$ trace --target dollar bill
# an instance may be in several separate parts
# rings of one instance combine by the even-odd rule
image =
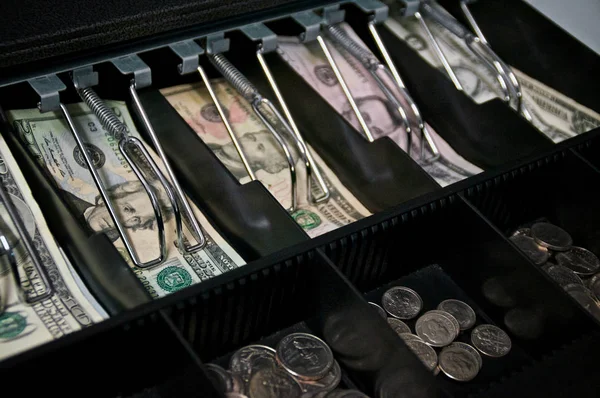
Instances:
[[[420,156],[421,139],[415,119],[410,120],[413,132],[409,151],[406,130],[397,112],[386,97],[372,74],[355,58],[335,42],[325,38],[330,50],[363,116],[375,138],[388,136],[401,148],[410,153],[414,160],[441,185],[445,186],[481,172],[481,169],[464,159],[429,126],[428,128],[441,154],[437,161],[429,162],[433,154],[429,146],[425,144],[425,156]],[[319,44],[315,42],[306,44],[301,43],[296,37],[280,37],[278,52],[281,57],[291,67],[343,117],[359,132],[363,131]],[[389,75],[382,73],[378,76],[403,104],[405,110],[410,108],[404,99]],[[365,45],[348,24],[342,23],[342,27],[346,33],[366,49]]]
[[[281,149],[273,137],[255,114],[249,104],[224,79],[215,79],[211,83],[223,107],[256,176],[286,210],[291,204],[291,179],[287,162]],[[370,215],[369,211],[349,192],[314,150],[309,147],[329,189],[331,196],[329,201],[316,205],[309,203],[307,197],[306,170],[301,159],[290,142],[289,146],[295,157],[298,182],[298,200],[297,209],[291,216],[312,238]],[[165,88],[161,92],[198,135],[213,151],[221,161],[241,183],[251,181],[206,89],[202,84],[186,85]],[[311,188],[317,197],[321,194],[314,183]]]
[[[19,297],[18,290],[5,255],[0,261],[0,308],[4,306],[4,312],[0,314],[0,360],[81,329],[103,320],[106,316],[93,297],[88,297],[80,290],[47,226],[40,209],[34,199],[24,177],[3,138],[0,136],[0,181],[19,214],[29,237],[37,250],[38,256],[52,283],[54,294],[47,299],[32,305],[25,304]],[[0,232],[14,249],[21,283],[27,295],[33,297],[46,291],[39,274],[23,244],[19,243],[20,237],[11,220],[5,207],[1,203],[0,208],[1,227]]]
[[[8,117],[28,149],[48,172],[63,194],[93,231],[106,234],[133,269],[153,298],[160,297],[244,265],[244,261],[235,251],[214,229],[197,207],[190,201],[193,211],[200,223],[207,240],[205,248],[192,254],[181,255],[176,246],[175,221],[164,188],[152,181],[164,214],[167,249],[167,258],[160,266],[142,269],[134,267],[122,241],[117,232],[73,136],[62,117],[55,113],[41,114],[37,109],[9,111]],[[155,216],[146,192],[118,148],[118,142],[101,125],[98,119],[84,103],[69,105],[70,112],[103,181],[141,261],[147,261],[160,255]],[[126,124],[131,135],[140,138],[124,102],[106,101],[122,122]],[[157,164],[161,165],[157,155],[151,153]]]
[[[600,115],[516,69],[512,68],[520,82],[522,89],[524,103],[531,115],[533,125],[555,142],[559,142],[592,129],[600,126]],[[428,25],[439,44],[450,65],[455,72],[464,89],[465,94],[472,98],[476,103],[483,103],[495,98],[502,98],[502,92],[494,74],[468,47],[465,42],[434,21],[429,21]],[[404,41],[426,61],[432,66],[438,69],[445,74],[441,61],[437,58],[424,30],[416,18],[409,17],[405,18],[395,17],[388,19],[385,24],[395,36]]]

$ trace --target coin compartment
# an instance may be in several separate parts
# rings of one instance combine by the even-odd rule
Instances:
[[[491,46],[506,63],[515,67],[535,79],[553,88],[579,103],[596,111],[600,111],[600,101],[595,90],[600,84],[600,79],[595,72],[600,68],[600,56],[526,2],[516,1],[507,2],[500,0],[473,1],[468,7]],[[459,7],[459,1],[451,0],[441,0],[440,3],[466,26],[469,26]]]
[[[177,334],[169,320],[160,312],[145,314],[138,311],[136,319],[130,317],[127,323],[117,317],[53,341],[35,351],[30,351],[20,356],[10,358],[0,363],[0,368],[6,380],[23,380],[24,374],[32,378],[26,386],[28,396],[43,395],[49,391],[60,392],[62,397],[81,396],[82,392],[91,397],[109,397],[150,396],[172,397],[198,395],[205,397],[217,398],[196,357]],[[57,376],[56,367],[64,379]]]
[[[554,143],[499,99],[494,99],[479,105],[457,89],[443,71],[433,68],[403,41],[397,38],[389,29],[382,27],[379,32],[409,91],[421,109],[424,118],[443,139],[462,157],[485,170],[493,168],[535,152],[550,148]],[[373,47],[373,42],[363,30],[360,36]],[[356,30],[360,32],[360,25],[356,25]]]

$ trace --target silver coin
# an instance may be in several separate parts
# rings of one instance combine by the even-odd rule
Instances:
[[[293,377],[281,369],[275,368],[264,368],[253,374],[248,387],[248,394],[249,398],[298,398],[302,393],[301,387]]]
[[[481,356],[477,350],[472,346],[466,343],[460,342],[454,342],[448,347],[458,347],[470,352],[473,356],[475,356],[479,365],[479,369],[481,369],[483,365],[483,361]]]
[[[559,227],[549,223],[542,222],[534,224],[531,228],[532,237],[535,239],[537,243],[552,250],[563,251],[570,249],[573,242],[571,236],[566,231]]]
[[[229,368],[232,373],[239,375],[245,384],[249,383],[252,374],[257,371],[264,368],[272,368],[276,366],[276,361],[275,359],[276,353],[273,348],[261,345],[250,345],[242,348],[235,352],[230,359]]]
[[[588,287],[594,296],[597,300],[600,300],[600,273],[593,276],[593,277],[588,280]]]
[[[369,398],[368,396],[361,392],[357,390],[344,390],[338,389],[340,390],[335,390],[329,393],[326,397],[327,398]]]
[[[460,326],[460,330],[465,330],[469,329],[475,325],[476,319],[476,315],[473,309],[467,304],[462,301],[453,299],[450,299],[442,301],[437,308],[450,314],[457,320]]]
[[[431,313],[436,313],[441,315],[447,318],[454,324],[456,332],[456,335],[453,337],[456,338],[460,332],[460,325],[457,319],[451,314],[445,311],[439,310],[431,310],[426,312]]]
[[[572,246],[571,249],[565,252],[557,253],[556,258],[557,264],[567,267],[577,274],[584,276],[589,276],[599,271],[600,269],[600,260],[595,254],[584,248]]]
[[[438,357],[434,349],[428,345],[424,342],[417,340],[404,341],[411,350],[421,361],[429,370],[433,371],[436,367],[438,363]]]
[[[208,363],[210,364],[206,364],[207,375],[212,381],[218,391],[222,394],[233,390],[233,385],[231,375],[227,370],[218,365]]]
[[[330,370],[326,376],[320,379],[316,380],[297,380],[301,387],[304,393],[312,393],[316,397],[320,395],[323,396],[334,389],[338,386],[341,380],[341,369],[338,362],[334,360],[334,363]]]
[[[382,301],[383,308],[393,317],[401,319],[411,319],[418,315],[422,308],[423,303],[421,297],[413,290],[409,288],[401,286],[397,286],[388,290],[383,294]]]
[[[387,321],[391,328],[399,335],[400,335],[404,333],[411,333],[411,331],[408,325],[401,320],[396,318],[389,317],[388,316]]]
[[[247,396],[241,393],[229,392],[227,393],[225,393],[225,397],[228,398],[248,398]]]
[[[442,314],[433,312],[428,312],[417,320],[415,330],[418,336],[422,338],[425,343],[437,347],[442,347],[450,344],[459,333],[458,327],[452,322],[450,318]]]
[[[471,333],[471,341],[473,345],[477,350],[486,355],[492,357],[502,357],[510,352],[512,345],[511,340],[507,333],[501,329],[493,325],[487,324],[476,326]]]
[[[334,361],[333,353],[327,344],[323,341],[315,336],[305,333],[294,333],[284,337],[277,346],[276,351],[276,357],[280,365],[291,374],[296,377],[303,380],[317,380],[325,377],[333,365]]]
[[[381,317],[385,319],[387,318],[387,314],[385,310],[382,307],[375,303],[371,302],[369,302],[370,305],[374,307]]]
[[[405,342],[408,341],[415,340],[422,341],[424,340],[420,337],[414,334],[410,333],[403,333],[399,335]]]
[[[578,284],[583,285],[582,280],[570,269],[560,265],[552,265],[544,269],[549,276],[556,282],[563,287],[569,284]]]
[[[476,377],[479,371],[479,364],[477,358],[473,355],[471,351],[465,349],[459,346],[450,346],[443,349],[439,356],[439,366],[442,372],[452,379],[464,382],[469,381]]]
[[[529,228],[518,228],[518,229],[514,231],[511,235],[511,238],[517,236],[531,236],[531,229]]]
[[[549,253],[548,248],[544,247],[537,243],[537,241],[530,237],[525,235],[517,235],[509,238],[535,265],[542,265],[547,261],[549,257]]]

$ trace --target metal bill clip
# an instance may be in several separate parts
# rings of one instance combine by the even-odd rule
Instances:
[[[425,31],[437,57],[440,61],[457,90],[463,91],[463,88],[454,71],[449,63],[427,23],[426,18],[433,20],[459,38],[465,41],[468,47],[496,77],[499,86],[503,94],[503,100],[509,104],[516,99],[515,105],[519,111],[528,121],[532,119],[522,100],[522,94],[518,80],[512,71],[491,48],[486,42],[470,32],[435,2],[428,0],[401,0],[406,6],[404,15],[411,15],[408,10],[412,10],[413,14],[418,20]],[[413,6],[414,2],[418,2],[418,7]]]
[[[301,156],[305,164],[307,175],[307,198],[309,202],[315,205],[329,200],[330,196],[330,192],[323,178],[320,170],[313,158],[293,118],[265,59],[264,54],[277,50],[277,36],[268,27],[263,24],[257,23],[239,28],[249,39],[258,43],[257,48],[256,55],[260,65],[273,91],[291,129],[292,135]],[[314,181],[321,194],[317,196],[313,191],[311,181]]]
[[[327,27],[329,35],[358,60],[368,69],[388,99],[398,110],[409,132],[410,126],[400,103],[393,93],[393,88],[388,88],[377,72],[381,71],[389,76],[395,83],[395,87],[408,104],[420,131],[420,140],[419,159],[428,163],[436,161],[441,156],[437,146],[424,121],[418,106],[408,91],[394,63],[377,30],[377,24],[383,23],[388,17],[389,11],[387,5],[377,0],[355,0],[355,4],[364,12],[369,15],[368,28],[385,62],[385,66],[368,50],[354,40],[338,25],[331,25]],[[433,156],[429,158],[424,159],[424,140],[426,141]]]
[[[242,97],[250,103],[254,112],[271,134],[284,153],[290,174],[292,187],[291,192],[291,205],[287,210],[293,213],[297,207],[297,184],[295,164],[290,148],[279,132],[280,127],[292,137],[295,137],[288,123],[270,101],[262,96],[251,82],[222,54],[229,50],[229,40],[225,38],[223,32],[206,37],[207,57],[213,66],[235,89]],[[169,46],[173,51],[182,58],[182,62],[179,66],[179,71],[183,74],[191,72],[194,68],[200,75],[204,83],[235,148],[251,180],[257,180],[256,176],[238,138],[228,120],[227,114],[220,102],[205,71],[199,64],[198,58],[205,52],[197,43],[190,41]]]
[[[120,220],[108,191],[104,185],[97,170],[93,166],[92,159],[84,149],[84,143],[66,107],[62,105],[63,113],[82,153],[98,190],[107,207],[111,218],[135,266],[141,268],[147,268],[161,264],[166,259],[167,251],[164,228],[164,218],[155,186],[160,185],[164,189],[171,206],[175,218],[178,238],[178,249],[183,252],[187,249],[184,242],[179,204],[175,197],[172,187],[160,170],[141,140],[129,135],[127,127],[96,93],[91,87],[98,84],[98,76],[90,66],[72,71],[73,83],[80,97],[97,117],[104,128],[118,143],[120,152],[136,175],[149,198],[153,209],[157,226],[159,245],[159,256],[145,262],[141,261],[127,233],[126,228]],[[204,242],[203,237],[192,250],[198,250]],[[132,82],[132,90],[135,91],[135,86]]]
[[[0,231],[0,253],[6,255],[15,284],[17,286],[19,299],[30,306],[48,299],[53,295],[53,286],[31,238],[17,210],[4,186],[0,183],[0,202],[4,205],[7,214],[17,233],[18,238],[13,236],[12,229],[4,219]],[[36,290],[37,283],[31,283],[31,289],[24,288],[19,272],[15,250],[19,242],[23,245],[44,288],[40,294]],[[37,90],[44,104],[56,103],[58,91],[55,96],[52,91],[66,89],[64,85],[56,76],[52,76],[35,79],[29,84]],[[0,297],[0,316],[5,310],[7,302]],[[29,274],[26,270],[27,278],[32,282]]]

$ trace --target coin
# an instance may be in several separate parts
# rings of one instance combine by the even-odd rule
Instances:
[[[454,342],[448,347],[458,347],[470,352],[476,358],[479,365],[479,369],[481,369],[483,364],[483,361],[480,354],[479,353],[474,347],[466,343],[460,342]]]
[[[511,340],[507,333],[501,329],[493,325],[487,324],[476,326],[471,333],[471,341],[473,345],[477,350],[486,355],[492,357],[502,357],[510,352],[512,345]]]
[[[531,228],[531,234],[538,244],[553,250],[562,251],[568,250],[572,244],[572,238],[566,231],[559,227],[549,223],[543,222],[534,224]]]
[[[406,344],[411,350],[421,361],[428,369],[432,371],[436,368],[438,362],[438,358],[436,353],[434,349],[422,341],[416,340],[405,341]]]
[[[586,276],[590,276],[600,270],[600,259],[593,253],[584,248],[573,246],[570,250],[556,254],[556,260],[559,265],[567,267],[579,275]]]
[[[207,375],[211,380],[216,389],[222,394],[233,390],[233,385],[232,380],[229,372],[220,366],[215,364],[206,364]]]
[[[480,369],[478,360],[471,351],[467,350],[460,346],[450,346],[443,349],[439,356],[439,366],[443,373],[452,379],[465,382],[471,380],[476,377]]]
[[[430,313],[436,313],[441,315],[449,319],[453,324],[455,326],[456,334],[454,337],[455,338],[457,337],[460,331],[460,325],[457,319],[451,314],[445,311],[439,310],[431,310],[427,312]]]
[[[248,398],[247,396],[241,393],[229,392],[227,393],[225,393],[225,398]]]
[[[540,245],[537,241],[530,237],[525,235],[518,235],[514,236],[511,236],[510,239],[533,263],[537,265],[541,265],[545,263],[549,257],[549,253],[547,248]]]
[[[284,337],[277,346],[276,351],[276,356],[279,364],[291,374],[296,377],[303,380],[316,380],[320,379],[326,375],[333,365],[334,361],[333,353],[327,344],[323,341],[315,336],[305,333],[294,333]]]
[[[403,333],[399,335],[406,343],[406,341],[415,340],[422,341],[424,340],[420,337],[414,334],[410,333]]]
[[[511,235],[511,238],[517,236],[531,236],[531,229],[529,228],[518,228],[518,229],[514,231]]]
[[[560,265],[552,265],[544,269],[550,277],[562,287],[563,287],[569,284],[583,284],[582,280],[570,269]]]
[[[301,387],[293,377],[284,371],[277,368],[264,368],[253,374],[249,384],[248,393],[248,398],[296,398],[302,394]]]
[[[600,300],[600,273],[593,276],[593,277],[588,280],[588,287],[593,294],[597,300]]]
[[[235,352],[230,359],[229,368],[231,372],[240,376],[244,383],[249,383],[252,374],[257,371],[264,368],[272,368],[276,366],[275,354],[275,350],[270,347],[259,345],[250,345],[242,348]]]
[[[425,343],[437,347],[441,347],[450,344],[459,333],[458,327],[450,320],[450,318],[442,314],[429,311],[419,318],[416,323],[415,330],[418,336],[422,338]]]
[[[466,330],[471,328],[475,324],[476,320],[476,315],[473,309],[467,304],[462,301],[453,299],[450,299],[442,301],[437,308],[450,314],[457,320],[460,326],[460,330]]]
[[[411,331],[409,327],[401,320],[396,318],[389,317],[388,316],[387,321],[391,328],[399,335],[403,334],[404,333],[411,333]]]
[[[334,363],[327,375],[320,379],[311,381],[305,380],[297,380],[301,386],[304,393],[311,393],[315,394],[319,393],[320,395],[325,396],[327,392],[331,391],[336,388],[339,384],[341,380],[341,369],[337,361],[334,360]],[[313,395],[316,397],[317,395]]]
[[[409,288],[401,286],[397,286],[388,290],[383,294],[382,301],[383,308],[393,317],[401,319],[412,319],[421,311],[423,303],[421,297],[413,290]]]
[[[381,317],[385,319],[387,318],[387,314],[385,310],[382,307],[375,303],[371,302],[369,302],[370,305],[374,307]]]

